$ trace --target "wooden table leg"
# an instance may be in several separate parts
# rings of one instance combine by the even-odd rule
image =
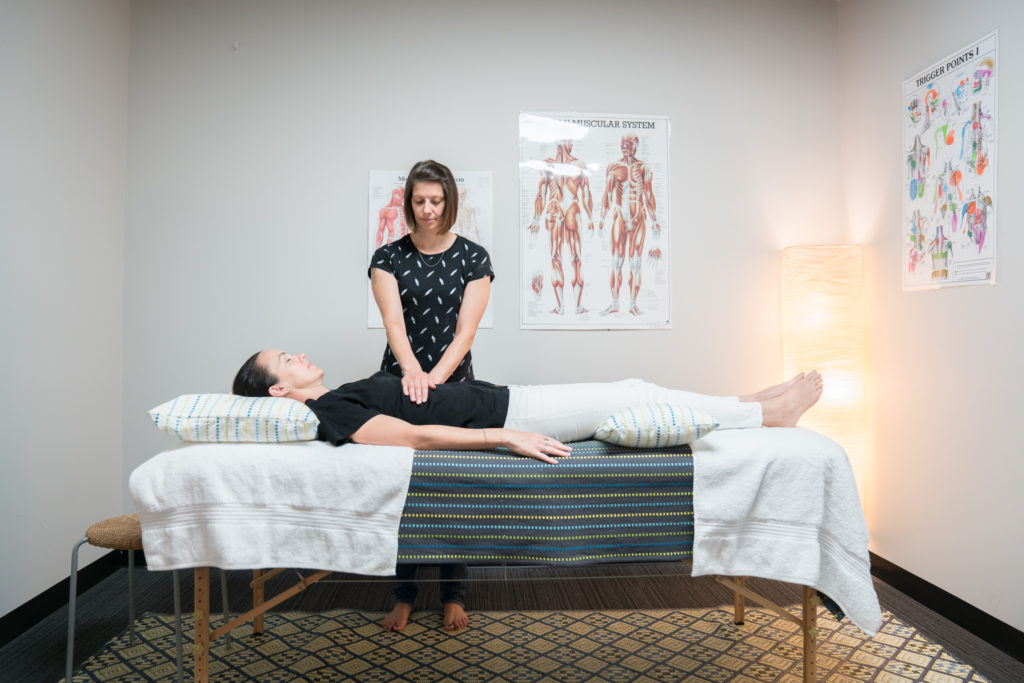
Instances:
[[[739,592],[734,592],[734,622],[736,625],[740,625],[744,624],[745,618],[745,598],[743,594]],[[746,577],[736,577],[736,582],[741,586],[746,586]]]
[[[264,583],[259,580],[264,574],[264,569],[255,569],[253,572],[253,607],[255,608],[263,604],[265,597]],[[254,618],[253,625],[253,634],[262,634],[264,631],[264,617],[262,613]]]
[[[210,616],[210,588],[209,584],[210,572],[209,567],[195,568],[194,593],[194,682],[199,683],[207,683],[209,674],[209,656],[210,634],[209,622]]]
[[[818,634],[817,621],[817,610],[820,600],[815,589],[804,585],[803,594],[802,615],[804,682],[813,683],[816,679],[816,639]]]

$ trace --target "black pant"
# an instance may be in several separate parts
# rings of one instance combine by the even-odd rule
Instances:
[[[442,604],[454,603],[464,607],[465,587],[465,581],[468,569],[466,564],[439,564],[441,582],[439,586],[441,600]],[[418,592],[418,586],[416,578],[420,565],[414,564],[398,564],[396,572],[396,584],[394,590],[395,603],[399,602],[414,605]]]

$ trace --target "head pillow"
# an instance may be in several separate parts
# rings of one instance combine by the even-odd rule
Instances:
[[[644,448],[669,447],[692,443],[717,428],[718,424],[712,417],[703,412],[689,407],[666,403],[652,403],[620,409],[610,416],[596,429],[595,439],[619,445]]]
[[[158,428],[185,441],[198,442],[254,442],[267,443],[307,441],[316,439],[319,420],[305,404],[293,399],[280,397],[246,397],[230,394],[185,394],[151,409],[149,414]]]

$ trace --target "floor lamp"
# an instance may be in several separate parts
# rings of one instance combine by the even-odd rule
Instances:
[[[802,419],[800,425],[822,433],[838,442],[847,451],[863,500],[865,471],[864,436],[864,354],[865,338],[863,296],[863,270],[861,248],[856,245],[835,246],[798,246],[785,249],[782,254],[782,320],[784,377],[788,378],[801,371],[816,369],[824,376],[824,389],[821,399]]]

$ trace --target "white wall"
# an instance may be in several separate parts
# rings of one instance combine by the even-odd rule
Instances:
[[[1014,160],[1023,143],[1019,122],[1024,116],[1024,100],[1017,85],[1024,62],[1024,4],[985,0],[971,3],[929,0],[859,0],[839,5],[841,102],[846,220],[853,240],[865,243],[869,291],[869,385],[868,420],[874,431],[869,449],[874,460],[865,500],[874,552],[1019,629],[1024,629],[1024,595],[1015,584],[1024,571],[1024,548],[1018,540],[1024,517],[1020,494],[1024,465],[1017,428],[1024,405],[1024,367],[1016,356],[1024,326],[1021,224],[1024,174]],[[901,292],[902,189],[903,185],[902,82],[934,62],[994,30],[999,28],[997,195],[998,285],[920,292]]]
[[[3,474],[0,478],[0,544],[7,560],[0,564],[0,614],[5,614],[67,576],[71,546],[93,522],[122,512],[122,323],[125,140],[128,39],[128,5],[126,1],[1,0],[0,5],[0,155],[0,296],[3,327],[0,343],[4,392],[0,396]],[[94,560],[102,552],[88,547],[81,555],[83,563]]]
[[[733,2],[461,2],[295,3],[236,1],[183,3],[139,0],[133,4],[129,104],[125,383],[125,473],[170,443],[149,424],[144,410],[182,392],[226,390],[240,362],[258,348],[283,347],[310,353],[336,383],[367,375],[377,368],[384,345],[383,331],[365,329],[367,171],[408,167],[418,159],[434,157],[455,168],[493,170],[495,184],[494,329],[480,331],[473,352],[478,375],[501,382],[547,382],[639,376],[710,392],[744,392],[779,379],[778,251],[789,244],[842,241],[836,105],[836,8],[828,2],[746,0]],[[657,113],[671,116],[673,330],[669,331],[545,332],[518,330],[519,261],[517,116],[520,110]],[[607,288],[607,273],[589,273],[587,287]]]
[[[337,382],[372,371],[379,361],[384,334],[365,329],[365,221],[367,170],[404,167],[429,155],[458,168],[494,171],[496,222],[495,330],[481,330],[474,352],[480,376],[511,382],[612,378],[632,374],[712,392],[744,391],[779,379],[778,254],[785,245],[863,241],[867,246],[874,474],[865,499],[875,552],[1022,629],[1024,606],[1004,593],[1022,567],[1021,552],[997,530],[1022,526],[1014,485],[1022,473],[1011,427],[1022,404],[1020,364],[1012,362],[1011,334],[1021,329],[1019,233],[1011,229],[1020,210],[1012,161],[1020,103],[1011,78],[1001,77],[999,287],[904,294],[899,290],[900,85],[904,77],[996,26],[1001,29],[1000,62],[1011,74],[1023,63],[1016,38],[1024,22],[1016,3],[981,1],[969,13],[953,2],[790,0],[487,3],[198,1],[137,0],[121,1],[0,1],[0,71],[4,85],[0,190],[0,267],[6,335],[0,336],[8,383],[2,406],[5,475],[0,486],[4,549],[21,559],[2,568],[0,614],[66,577],[67,549],[87,523],[133,508],[122,492],[130,470],[171,443],[149,424],[145,409],[182,392],[225,390],[237,365],[252,349],[279,345],[311,353]],[[525,332],[518,330],[517,113],[522,110],[664,113],[672,118],[673,331]],[[52,403],[69,407],[54,426]],[[605,287],[604,275],[591,275],[587,286]]]

